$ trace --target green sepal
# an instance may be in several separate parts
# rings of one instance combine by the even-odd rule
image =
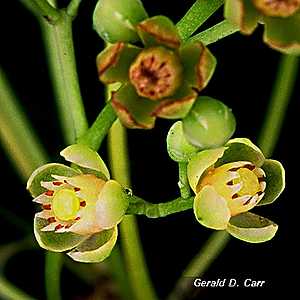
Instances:
[[[182,126],[182,122],[181,121],[177,121],[177,122],[173,124],[168,133],[167,138],[167,149],[168,153],[171,158],[172,159],[177,162],[188,162],[191,158],[194,155],[198,152],[198,148],[197,148],[192,145],[187,141],[183,132]]]
[[[139,0],[99,0],[95,8],[93,15],[93,24],[94,28],[100,36],[103,39],[107,42],[111,43],[120,42],[118,41],[127,42],[135,42],[139,40],[139,37],[135,29],[135,25],[148,17],[146,12],[141,1]]]
[[[288,54],[299,55],[300,53],[300,12],[298,12],[293,15],[289,17],[284,18],[266,17],[264,18],[265,26],[264,37],[264,41],[271,47],[284,53]]]
[[[131,64],[142,49],[132,45],[119,42],[108,47],[99,53],[96,60],[99,78],[101,81],[107,84],[118,82],[125,82],[129,80],[128,71]]]
[[[197,187],[202,175],[206,170],[214,165],[218,160],[218,159],[222,157],[226,148],[225,147],[221,147],[216,149],[204,150],[194,155],[188,164],[187,169],[187,174],[190,185],[192,189],[196,194],[197,192]]]
[[[136,93],[135,89],[131,84],[127,83],[121,87],[118,91],[112,93],[112,105],[116,113],[121,121],[123,125],[129,128],[150,129],[154,127],[155,122],[155,118],[151,115],[157,105],[156,101],[147,100],[149,99],[142,98]]]
[[[262,166],[265,160],[265,158],[261,150],[248,139],[246,138],[236,138],[228,141],[229,142],[225,145],[227,149],[226,150],[222,158],[217,162],[217,166],[219,166],[227,163],[239,161],[248,161],[254,164],[255,166],[260,167]]]
[[[197,93],[186,84],[183,84],[176,93],[169,98],[165,99],[159,103],[152,115],[163,118],[168,119],[180,119],[185,117],[188,113],[192,107],[197,97]]]
[[[72,259],[79,262],[92,263],[97,263],[102,261],[107,258],[110,254],[117,240],[118,232],[117,227],[107,230],[102,231],[91,236],[77,247],[73,250],[67,253]]]
[[[201,224],[206,227],[218,230],[222,230],[226,229],[231,216],[226,200],[218,194],[212,186],[206,184],[199,192],[196,196],[194,200],[193,210],[197,220]]]
[[[249,212],[248,212],[237,215],[231,218],[227,228],[227,231],[233,236],[241,240],[252,243],[259,243],[268,241],[272,239],[275,235],[278,229],[278,225],[268,219]]]
[[[241,32],[245,34],[250,34],[254,31],[258,24],[261,18],[260,14],[249,0],[229,0],[225,2],[224,11],[224,15],[226,19],[227,19],[231,22],[239,27]]]
[[[285,171],[281,163],[275,160],[267,159],[266,159],[264,164],[262,167],[266,174],[266,178],[265,179],[266,185],[265,194],[261,201],[256,205],[265,205],[273,203],[279,196],[281,194],[285,187]]]
[[[216,60],[212,53],[202,43],[197,41],[198,42],[190,42],[181,47],[179,51],[184,70],[183,76],[188,83],[199,91],[206,87],[212,76],[214,72],[216,65]]]
[[[121,222],[125,214],[129,204],[127,195],[125,191],[119,183],[113,180],[108,180],[105,184],[100,193],[98,199],[96,206],[97,223],[101,228],[106,229],[112,228]]]
[[[44,219],[35,216],[34,221],[34,234],[37,241],[40,247],[47,250],[57,252],[61,252],[72,249],[77,246],[86,239],[86,236],[81,235],[69,232],[61,233],[57,233],[53,231],[41,231],[42,228],[48,225],[48,221]]]
[[[195,146],[201,149],[217,148],[225,144],[230,139],[234,132],[236,127],[236,123],[234,115],[228,107],[220,101],[210,97],[202,96],[196,99],[196,101],[186,117],[182,120],[184,133],[188,141]]]
[[[42,181],[52,181],[55,179],[50,175],[55,175],[71,177],[82,174],[81,173],[81,172],[72,168],[66,166],[62,164],[54,163],[51,163],[44,165],[35,170],[29,178],[27,182],[27,188],[33,197],[36,197],[46,191],[46,189],[41,186],[40,183]]]
[[[147,19],[137,25],[138,34],[146,47],[156,46],[159,45],[166,46],[170,48],[178,48],[180,45],[180,37],[177,31],[176,27],[170,19],[165,16],[159,15],[160,16],[155,16]]]
[[[102,159],[97,152],[91,149],[87,146],[82,144],[74,144],[70,146],[69,146],[60,152],[60,155],[64,157],[67,161],[71,162],[81,167],[86,168],[100,172],[104,175],[106,179],[109,179],[110,177],[109,171],[107,167]]]

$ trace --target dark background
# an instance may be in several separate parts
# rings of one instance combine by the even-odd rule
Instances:
[[[253,294],[257,296],[276,294],[279,290],[289,294],[296,288],[298,253],[299,166],[298,149],[299,125],[299,90],[296,89],[289,105],[287,115],[278,144],[273,156],[284,164],[287,174],[287,189],[274,205],[254,209],[261,215],[269,218],[279,224],[278,233],[271,242],[253,245],[232,239],[224,251],[212,265],[204,278],[212,280],[219,278],[249,278],[268,281],[264,289],[199,289],[194,299],[208,299],[216,294],[229,296]],[[18,0],[11,0],[1,4],[0,13],[0,62],[35,129],[49,153],[52,161],[57,161],[59,152],[64,146],[55,109],[50,81],[38,22],[22,6]],[[268,48],[261,42],[262,28],[259,28],[252,36],[246,37],[237,33],[209,47],[219,61],[216,71],[209,85],[201,94],[211,96],[221,100],[232,108],[237,120],[237,128],[235,136],[247,137],[255,141],[263,120],[275,75],[280,54]],[[161,299],[168,294],[184,267],[199,250],[212,231],[200,226],[193,217],[192,210],[165,218],[154,220],[138,217],[146,257],[154,284]],[[172,122],[165,120],[158,120],[155,129],[148,131],[131,130],[128,134],[133,186],[134,193],[152,202],[161,202],[169,200],[177,196],[177,165],[168,158],[165,142],[166,135]],[[94,58],[104,45],[92,28],[92,13],[96,0],[86,1],[81,4],[79,15],[74,23],[74,39],[82,94],[90,123],[94,120],[103,106],[103,87],[98,81]],[[20,253],[8,263],[6,272],[10,280],[38,299],[44,299],[43,264],[44,257],[42,249]],[[15,173],[2,148],[0,147],[1,205],[31,224],[34,212],[34,207],[24,185]],[[149,15],[166,14],[176,23],[194,1],[173,0],[172,2],[155,0],[143,1]],[[83,283],[69,271],[64,270],[62,280],[64,299],[83,299],[93,291],[93,287]],[[0,218],[1,234],[0,244],[4,244],[24,236],[24,232],[12,222],[9,216],[3,214]],[[222,17],[221,11],[201,28],[203,29],[218,22]],[[105,147],[100,154],[106,158]],[[63,7],[69,1],[59,1]],[[299,78],[295,86],[299,86]]]

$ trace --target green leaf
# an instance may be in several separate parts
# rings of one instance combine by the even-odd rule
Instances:
[[[247,34],[251,34],[255,29],[258,25],[258,23],[261,19],[260,14],[249,0],[229,0],[225,2],[224,13],[225,18],[234,24],[240,27],[241,32]]]
[[[30,177],[27,182],[27,188],[33,197],[36,197],[46,191],[46,189],[41,186],[40,183],[42,181],[52,181],[55,179],[50,175],[55,175],[71,177],[74,176],[79,175],[82,173],[72,168],[66,166],[62,164],[54,163],[50,163],[45,165],[44,165],[35,170]]]
[[[257,204],[260,205],[265,205],[273,203],[279,196],[281,194],[285,187],[285,171],[281,163],[275,160],[267,159],[262,167],[266,174],[265,183],[266,181],[266,187],[265,194],[261,201]]]
[[[67,254],[74,260],[80,262],[91,263],[95,263],[100,262],[107,258],[110,254],[117,240],[118,231],[116,226],[115,228],[109,230],[105,230],[99,233],[94,234],[88,239],[81,244],[75,249]]]
[[[255,166],[260,167],[262,166],[265,160],[265,158],[261,150],[248,139],[244,138],[236,138],[228,141],[228,143],[224,146],[226,146],[226,150],[222,158],[218,161],[217,165],[219,166],[226,163],[240,161],[248,161],[254,164]]]
[[[48,221],[44,219],[35,216],[34,221],[34,231],[35,237],[39,245],[43,248],[50,251],[58,252],[62,252],[73,248],[79,245],[82,241],[86,239],[86,236],[68,232],[62,233],[57,233],[53,231],[41,231],[42,228],[48,225]]]
[[[177,31],[176,27],[170,19],[165,16],[159,15],[145,20],[137,25],[138,34],[139,34],[143,42],[146,47],[150,47],[159,45],[166,46],[170,48],[178,48],[180,45],[180,37]]]
[[[84,168],[88,168],[103,173],[103,174],[107,179],[111,178],[108,170],[104,162],[97,152],[91,149],[87,146],[82,144],[74,144],[70,146],[69,146],[60,152],[60,155],[63,156],[66,160],[76,164]]]
[[[125,82],[129,80],[128,72],[131,64],[141,50],[141,49],[132,45],[126,44],[121,42],[110,46],[103,50],[97,57],[97,66],[99,78],[101,81],[107,84],[118,82]]]
[[[184,70],[184,74],[183,75],[185,79],[191,86],[195,88],[199,91],[206,87],[212,76],[214,72],[216,65],[216,59],[208,49],[201,42],[195,41],[197,42],[189,42],[182,47],[181,47],[179,51]]]
[[[264,41],[270,46],[275,49],[287,54],[300,55],[300,37],[299,33],[300,29],[300,13],[299,11],[293,15],[289,17],[284,18],[266,17],[264,18],[265,26],[264,37]]]
[[[113,227],[119,223],[120,223],[124,216],[129,204],[127,195],[124,190],[119,183],[113,180],[109,180],[111,181],[106,182],[99,195],[98,200],[96,204],[96,209],[97,221],[99,226],[104,229],[108,229]]]
[[[112,105],[116,113],[121,121],[123,125],[129,128],[150,129],[154,127],[155,121],[155,117],[152,116],[152,113],[158,105],[156,101],[152,101],[141,97],[136,94],[135,88],[129,83],[122,86],[118,91],[113,93],[112,98]]]
[[[113,43],[121,41],[126,42],[135,42],[139,40],[139,38],[135,28],[135,25],[148,17],[146,12],[141,1],[139,0],[99,0],[95,8],[93,16],[93,22],[94,28],[101,37],[106,41],[110,43]]]
[[[218,230],[226,229],[231,216],[226,200],[218,194],[212,186],[206,184],[199,192],[195,197],[193,209],[194,209],[194,213],[199,223],[206,227]]]
[[[275,235],[279,226],[269,220],[265,218],[249,212],[246,212],[231,218],[227,228],[227,231],[233,236],[241,240],[252,243],[259,243],[271,240]]]
[[[224,145],[234,133],[236,127],[236,123],[234,115],[228,107],[220,101],[207,96],[199,96],[186,117],[182,120],[184,133],[188,141],[195,146],[201,149],[206,149],[219,147]]]
[[[177,121],[179,122],[174,123],[170,129],[167,136],[167,150],[169,155],[174,161],[179,162],[188,162],[188,161],[193,155],[197,153],[198,149],[189,143],[186,139],[183,133],[182,125],[182,121]]]
[[[226,148],[225,147],[221,147],[216,149],[204,150],[194,155],[188,164],[187,170],[187,174],[190,185],[192,189],[196,194],[197,191],[197,186],[201,178],[201,177],[206,170],[214,165],[218,160],[218,159],[222,157]]]

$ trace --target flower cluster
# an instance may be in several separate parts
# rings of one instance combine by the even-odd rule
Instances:
[[[260,23],[264,24],[265,28],[264,35],[264,41],[273,48],[285,53],[292,54],[300,54],[300,37],[299,33],[300,27],[300,1],[298,0],[226,0],[225,5],[225,17],[236,25],[238,25],[241,31],[246,34],[251,34],[257,26]]]
[[[66,160],[73,163],[72,168],[61,164],[51,163],[40,167],[30,177],[27,184],[27,188],[34,197],[33,201],[41,205],[42,210],[35,215],[34,232],[39,245],[45,249],[59,252],[71,250],[68,255],[77,261],[86,262],[99,262],[106,258],[110,253],[117,240],[117,224],[121,222],[128,206],[127,194],[117,182],[109,179],[109,173],[104,163],[98,154],[84,145],[75,144],[64,149],[61,154]]]

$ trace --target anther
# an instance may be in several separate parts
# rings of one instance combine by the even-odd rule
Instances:
[[[53,196],[54,192],[53,190],[49,190],[44,193],[45,195],[50,197]]]

